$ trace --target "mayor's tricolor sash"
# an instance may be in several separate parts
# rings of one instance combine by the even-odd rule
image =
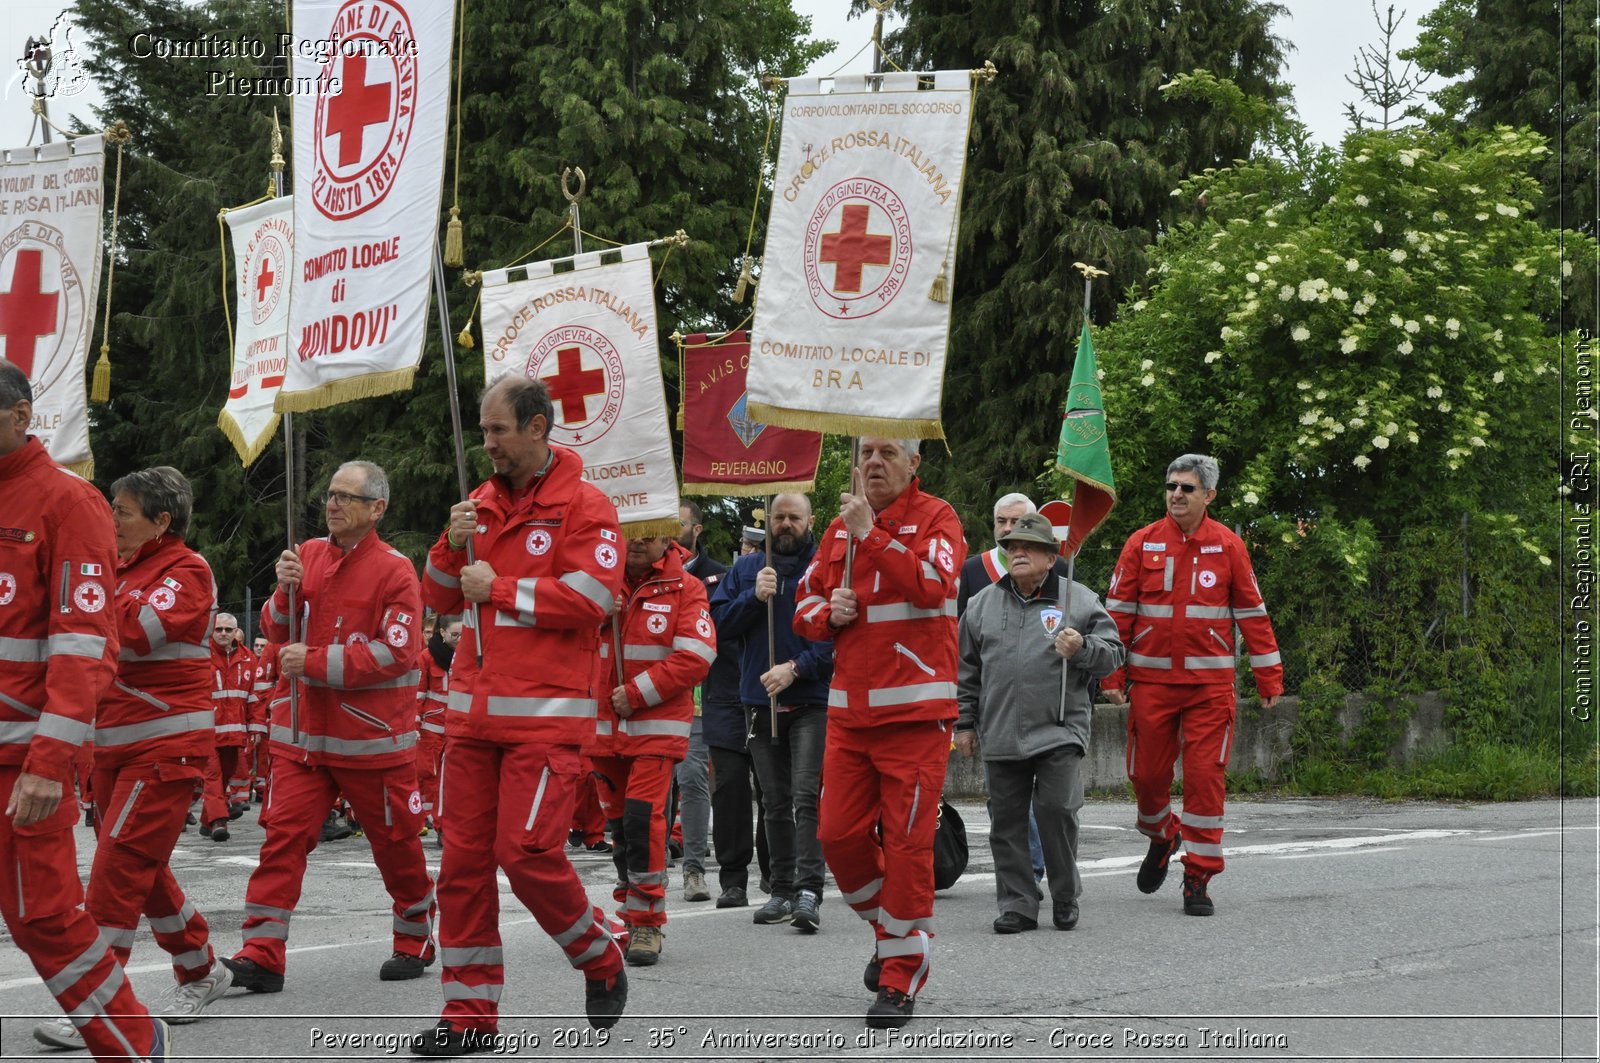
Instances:
[[[584,460],[584,475],[613,501],[625,533],[634,537],[679,533],[677,484],[659,359],[652,275],[647,245],[640,243],[614,250],[484,272],[481,321],[487,385],[512,372],[543,380],[555,408],[550,441],[576,450]],[[573,268],[558,274],[553,271],[558,262]],[[511,273],[527,277],[511,281]]]
[[[294,105],[295,257],[289,316],[290,355],[276,406],[279,411],[308,410],[409,388],[422,352],[437,235],[444,158],[454,4],[431,0],[294,0],[295,54],[321,57],[297,62],[295,76],[315,73],[317,93],[296,96]]]
[[[92,338],[102,261],[103,136],[93,135],[0,153],[0,194],[6,206],[0,213],[0,354],[28,375],[33,393],[33,420],[28,433],[37,436],[53,459],[89,477],[94,471],[89,440],[85,367]]]
[[[836,77],[833,93],[821,93],[818,78],[791,79],[783,108],[782,135],[752,335],[748,382],[750,415],[772,424],[850,434],[879,434],[910,438],[941,437],[940,407],[949,325],[949,303],[972,95],[970,71],[882,74],[880,92],[868,92],[866,76]]]

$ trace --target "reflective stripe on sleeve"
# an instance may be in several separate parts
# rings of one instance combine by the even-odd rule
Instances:
[[[868,706],[875,708],[912,704],[925,701],[954,699],[956,695],[956,684],[948,682],[933,682],[906,686],[874,689],[868,691]]]
[[[658,706],[664,702],[659,694],[647,670],[635,677],[634,681],[646,706]]]
[[[700,639],[685,637],[674,637],[671,648],[673,651],[686,650],[693,653],[708,663],[714,663],[717,655],[715,650],[708,644]]]
[[[560,576],[559,581],[595,603],[608,615],[615,606],[614,597],[603,582],[586,572],[580,571],[573,571]]]
[[[449,575],[435,566],[430,560],[425,565],[425,576],[440,586],[449,589],[457,589],[460,585],[459,579]]]

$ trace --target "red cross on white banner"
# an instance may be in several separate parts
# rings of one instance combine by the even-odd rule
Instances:
[[[0,339],[4,340],[4,356],[31,378],[34,374],[34,364],[40,339],[57,332],[60,291],[43,292],[42,273],[42,251],[33,247],[16,251],[10,289],[0,294]]]
[[[841,208],[841,230],[822,235],[820,261],[835,265],[833,291],[841,293],[861,292],[863,269],[867,265],[888,266],[892,261],[893,240],[891,236],[868,233],[872,209],[866,204],[850,203]]]
[[[353,54],[344,58],[341,80],[342,92],[331,97],[327,110],[326,136],[340,136],[338,164],[341,168],[355,165],[362,160],[366,127],[389,121],[392,103],[392,86],[385,82],[367,84],[367,57]]]
[[[589,396],[605,394],[606,386],[605,372],[600,369],[582,369],[582,348],[566,347],[557,350],[557,373],[543,378],[552,402],[560,405],[560,420],[565,425],[582,425],[590,420],[587,400]]]

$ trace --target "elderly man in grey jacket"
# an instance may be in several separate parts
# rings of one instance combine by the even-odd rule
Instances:
[[[1081,766],[1089,741],[1091,706],[1088,683],[1122,666],[1126,654],[1114,623],[1092,590],[1051,572],[1059,547],[1048,520],[1037,514],[1025,515],[1001,541],[1010,568],[1002,578],[974,596],[960,620],[957,749],[969,758],[981,747],[991,805],[991,839],[999,914],[993,925],[996,932],[1006,934],[1036,929],[1042,895],[1031,872],[1027,841],[1029,801],[1033,801],[1040,829],[1055,928],[1069,931],[1078,924],[1081,883],[1076,864],[1079,810],[1083,801]],[[1063,667],[1066,671],[1065,701],[1061,698]]]

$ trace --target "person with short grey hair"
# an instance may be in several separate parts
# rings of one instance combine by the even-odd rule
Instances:
[[[1051,897],[1053,926],[1070,931],[1078,924],[1081,883],[1077,870],[1078,812],[1083,802],[1081,765],[1088,748],[1093,680],[1121,666],[1126,655],[1110,616],[1091,590],[1052,571],[1060,547],[1048,520],[1036,513],[1023,516],[1000,542],[1010,561],[1005,575],[975,596],[961,619],[956,744],[962,756],[983,755],[991,807],[990,842],[994,858],[999,916],[992,925],[996,933],[1011,934],[1036,929],[1042,895],[1030,870],[1026,844],[1028,811],[1036,812]]]
[[[364,477],[365,486],[364,493],[370,499],[387,503],[390,499],[390,489],[385,471],[378,465],[369,461],[355,460],[345,462],[339,466],[338,472],[352,471],[361,473]],[[376,520],[381,521],[383,513],[379,511],[375,516]]]
[[[1212,491],[1217,488],[1220,477],[1219,465],[1211,456],[1189,452],[1173,460],[1169,465],[1167,471],[1168,480],[1172,479],[1175,473],[1192,472],[1197,476],[1200,488],[1204,491]]]

